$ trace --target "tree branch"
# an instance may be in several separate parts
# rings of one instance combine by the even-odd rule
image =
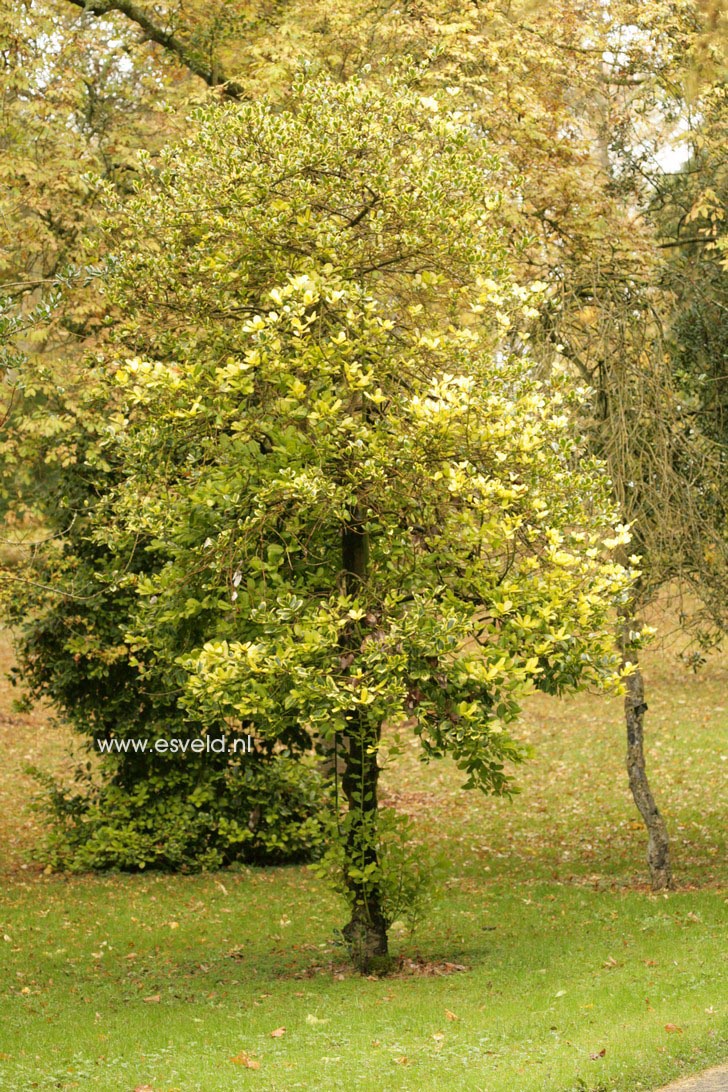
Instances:
[[[708,237],[692,237],[688,238],[674,240],[657,244],[659,249],[665,249],[686,246],[691,244],[704,246],[711,242],[715,242],[715,239]]]
[[[234,81],[228,80],[218,65],[210,67],[191,49],[171,31],[152,21],[148,14],[133,0],[70,0],[68,1],[86,13],[101,17],[117,11],[137,25],[144,33],[145,38],[158,44],[171,53],[191,72],[212,87],[220,87],[224,95],[232,99],[240,99],[244,94],[242,86]]]

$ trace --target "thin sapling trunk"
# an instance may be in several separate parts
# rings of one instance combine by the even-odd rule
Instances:
[[[644,715],[648,708],[644,698],[644,683],[636,653],[632,649],[627,656],[630,629],[637,628],[633,619],[623,623],[621,642],[623,663],[630,662],[635,668],[626,679],[626,691],[624,703],[627,737],[627,767],[631,792],[637,808],[643,820],[648,833],[647,860],[653,892],[674,887],[671,872],[669,838],[665,822],[654,799],[647,776],[644,749]]]

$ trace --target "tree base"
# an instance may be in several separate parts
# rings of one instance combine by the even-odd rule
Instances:
[[[343,928],[342,933],[348,946],[351,959],[358,971],[363,974],[376,973],[385,973],[391,968],[392,960],[388,950],[388,941],[386,925],[380,916],[371,917],[355,911],[350,922]]]
[[[669,862],[668,848],[665,844],[657,860],[652,855],[652,846],[648,851],[647,860],[650,873],[651,887],[652,891],[656,892],[668,890],[674,890],[675,886],[673,879]]]

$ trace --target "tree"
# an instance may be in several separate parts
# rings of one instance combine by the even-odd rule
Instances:
[[[687,109],[696,69],[714,81],[719,102],[718,57],[720,15],[714,3],[616,0],[607,7],[584,8],[559,0],[546,4],[471,5],[453,16],[452,5],[436,0],[382,10],[347,4],[334,9],[295,3],[238,17],[235,4],[177,8],[108,2],[82,5],[65,1],[34,5],[35,20],[53,18],[54,39],[84,46],[60,51],[53,88],[66,93],[79,120],[72,133],[89,132],[83,155],[89,163],[102,148],[104,173],[126,185],[110,167],[110,150],[150,142],[150,125],[130,108],[131,88],[162,85],[168,102],[180,101],[176,80],[185,67],[223,97],[256,97],[269,88],[285,101],[290,73],[301,54],[345,80],[376,58],[372,78],[381,79],[407,55],[419,61],[418,85],[426,96],[439,87],[467,106],[499,151],[504,190],[513,187],[523,198],[500,207],[519,252],[512,257],[520,278],[548,280],[551,293],[540,324],[533,331],[542,364],[570,370],[575,383],[588,382],[596,393],[580,424],[590,438],[592,451],[604,458],[644,559],[637,614],[655,591],[676,577],[715,607],[724,592],[725,559],[719,458],[710,424],[692,417],[695,399],[714,398],[719,385],[693,374],[695,325],[686,311],[690,337],[674,328],[687,352],[670,353],[668,333],[677,278],[667,273],[644,185],[664,193],[664,177],[654,155],[689,113],[708,116],[706,95]],[[25,116],[44,109],[44,68],[14,105]],[[93,225],[94,195],[87,192],[65,217],[77,234]],[[79,170],[54,154],[64,166],[56,181],[62,207],[79,188]],[[631,781],[639,796],[647,787],[640,729]],[[26,192],[27,205],[45,214],[48,196],[41,176],[39,193]],[[72,317],[71,326],[85,332],[98,324]],[[660,884],[668,873],[661,866],[652,876]],[[635,660],[635,649],[625,647],[625,659]],[[711,291],[710,314],[720,300]],[[73,255],[73,240],[60,248]],[[646,704],[636,697],[629,709]]]
[[[724,459],[713,424],[695,413],[696,390],[670,345],[677,283],[669,271],[652,213],[654,195],[667,189],[658,154],[702,113],[701,139],[721,153],[711,132],[724,129],[719,120],[724,91],[718,78],[720,17],[714,4],[618,2],[586,8],[557,0],[547,5],[472,6],[453,19],[451,7],[433,0],[411,12],[393,9],[377,27],[381,53],[397,54],[380,43],[388,41],[423,59],[422,86],[459,87],[511,170],[519,174],[523,197],[512,231],[532,235],[518,259],[519,268],[550,282],[550,299],[534,337],[540,359],[588,384],[594,393],[580,422],[592,451],[606,462],[620,508],[633,530],[633,548],[641,557],[642,574],[621,624],[624,661],[632,664],[625,704],[629,784],[648,831],[648,864],[654,889],[672,885],[667,831],[647,779],[644,749],[644,685],[630,634],[643,632],[638,617],[658,592],[674,584],[698,602],[698,609],[680,613],[686,630],[705,620],[724,631],[728,577]],[[710,218],[714,236],[723,215],[714,188],[694,208]],[[715,407],[717,386],[704,373],[700,381]],[[695,85],[709,77],[716,83],[695,98]],[[712,310],[721,308],[720,294],[709,292]]]
[[[625,706],[629,784],[648,831],[647,858],[654,890],[673,886],[667,829],[647,780],[644,750],[645,688],[629,633],[643,629],[637,620],[657,595],[670,590],[680,602],[680,623],[687,640],[705,648],[727,629],[728,544],[726,540],[725,435],[720,433],[720,324],[714,321],[709,365],[701,356],[700,310],[721,313],[721,293],[712,248],[722,214],[711,184],[720,189],[720,155],[715,137],[725,92],[706,81],[712,67],[710,19],[702,19],[699,5],[687,4],[660,16],[658,7],[625,8],[619,50],[614,52],[612,88],[603,101],[604,193],[627,210],[621,225],[615,217],[606,244],[593,245],[594,274],[586,280],[583,260],[573,264],[568,304],[555,327],[564,352],[596,391],[589,446],[606,461],[620,506],[633,531],[633,548],[642,558],[640,579],[633,587],[630,610],[622,615],[623,655],[635,665],[627,680]],[[711,219],[709,232],[692,231],[690,273],[675,267],[683,229],[695,218],[690,209],[692,202]],[[688,166],[671,175],[661,161],[666,151],[676,152],[675,139],[694,151]],[[690,282],[697,276],[702,283],[698,298]],[[700,651],[692,651],[692,663],[701,663]],[[680,208],[691,189],[694,198]],[[710,196],[695,200],[701,189]]]
[[[286,110],[251,104],[199,113],[195,133],[154,167],[144,162],[135,196],[122,207],[113,200],[105,237],[111,256],[103,291],[120,317],[118,348],[102,365],[127,403],[111,418],[106,444],[122,468],[121,480],[96,522],[95,540],[109,544],[131,536],[163,559],[151,580],[118,574],[139,596],[138,615],[129,637],[142,664],[171,658],[178,620],[205,617],[205,640],[177,658],[185,674],[179,701],[205,725],[220,718],[274,744],[294,725],[329,743],[341,765],[343,881],[352,917],[344,932],[361,969],[385,960],[393,910],[380,854],[377,757],[383,732],[415,731],[426,759],[452,753],[470,786],[501,793],[513,788],[505,764],[524,756],[509,730],[523,693],[534,686],[554,692],[614,677],[617,660],[609,614],[626,593],[630,576],[610,555],[628,537],[616,520],[603,470],[571,437],[569,392],[543,382],[524,348],[543,286],[511,283],[495,157],[470,117],[408,89],[301,79]]]

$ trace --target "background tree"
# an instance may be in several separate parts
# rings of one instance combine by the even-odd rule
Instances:
[[[539,7],[519,3],[498,9],[475,7],[455,19],[437,2],[420,8],[414,19],[397,11],[378,31],[409,42],[414,53],[427,59],[423,84],[457,87],[473,102],[483,128],[496,140],[504,162],[521,179],[523,199],[513,231],[530,230],[531,242],[520,254],[521,267],[551,282],[552,293],[537,339],[541,360],[591,386],[595,398],[582,423],[593,451],[606,460],[621,508],[632,525],[643,571],[625,627],[624,659],[637,660],[627,634],[642,631],[637,618],[660,590],[675,586],[688,594],[692,608],[681,615],[686,624],[709,616],[711,624],[724,628],[727,577],[723,456],[713,433],[686,410],[692,401],[684,374],[669,346],[675,306],[675,279],[667,274],[663,241],[650,214],[655,185],[665,189],[665,170],[658,157],[702,109],[714,117],[715,87],[704,88],[696,100],[696,72],[716,71],[717,35],[709,13],[696,4],[637,4],[626,2],[586,11],[567,2]],[[628,769],[633,796],[649,832],[648,861],[654,888],[671,885],[667,833],[647,780],[643,742],[644,686],[639,669],[629,677],[626,705]]]

